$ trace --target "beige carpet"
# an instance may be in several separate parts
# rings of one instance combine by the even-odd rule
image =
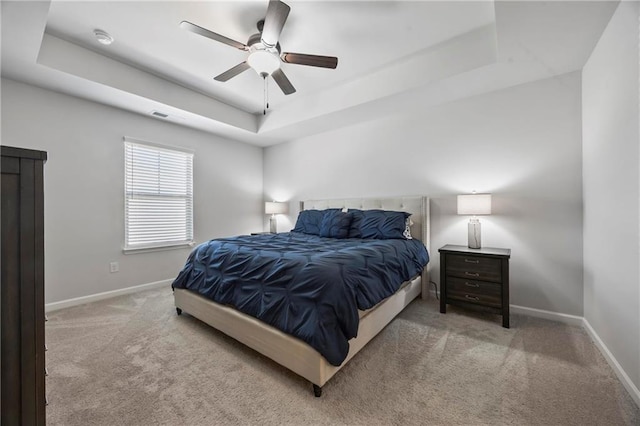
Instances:
[[[498,317],[450,308],[446,315],[439,314],[436,302],[416,300],[323,388],[324,396],[315,399],[310,383],[188,315],[176,316],[170,288],[143,292],[50,313],[46,329],[48,346],[48,425],[209,425],[250,424],[449,425],[640,425],[640,411],[582,328],[512,314],[512,329],[502,329]]]

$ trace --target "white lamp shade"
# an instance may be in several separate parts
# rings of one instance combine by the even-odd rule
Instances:
[[[265,214],[284,214],[288,213],[288,203],[280,202],[266,202],[265,205]]]
[[[466,195],[457,195],[457,213],[460,215],[491,215],[491,194],[470,194]]]

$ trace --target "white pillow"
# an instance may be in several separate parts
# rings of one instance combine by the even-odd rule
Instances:
[[[405,231],[404,229],[403,235],[406,239],[410,240],[413,239],[411,233],[411,226],[414,224],[410,217],[409,216],[406,220]]]

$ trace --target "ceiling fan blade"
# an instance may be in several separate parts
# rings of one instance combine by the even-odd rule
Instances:
[[[284,25],[290,11],[290,7],[286,4],[278,0],[270,0],[269,3],[265,18],[261,37],[261,41],[268,47],[275,47],[277,44]]]
[[[241,50],[248,50],[248,46],[243,43],[236,41],[211,31],[187,21],[183,21],[179,24],[181,28],[186,30],[222,43],[223,43]]]
[[[303,54],[295,53],[285,52],[280,55],[282,60],[287,63],[319,67],[335,69],[338,63],[338,58],[336,57],[323,56]]]
[[[222,82],[225,82],[241,73],[250,68],[249,64],[245,61],[226,71],[215,77],[214,76],[214,80]]]
[[[271,75],[285,95],[288,95],[296,92],[296,90],[281,69],[278,69],[271,74]]]

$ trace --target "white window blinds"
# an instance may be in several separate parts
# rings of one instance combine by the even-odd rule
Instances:
[[[185,151],[163,147],[125,138],[125,250],[152,248],[188,244],[193,243],[193,153]]]

